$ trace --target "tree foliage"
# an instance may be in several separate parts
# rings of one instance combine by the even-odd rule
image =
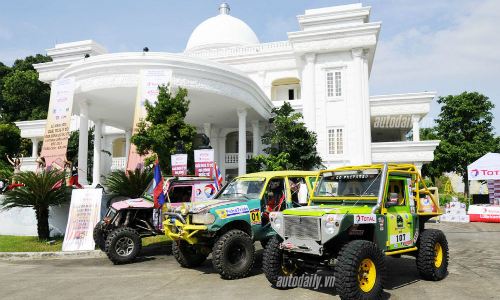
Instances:
[[[26,208],[30,207],[34,209],[37,221],[37,229],[39,240],[46,240],[50,237],[49,221],[49,206],[56,205],[60,205],[69,201],[72,189],[63,185],[56,187],[53,186],[58,182],[64,179],[64,173],[60,173],[55,170],[51,170],[40,176],[33,172],[23,172],[16,175],[18,181],[22,182],[25,186],[7,193],[1,202],[2,209],[7,210],[17,207]]]
[[[145,106],[148,112],[146,120],[137,124],[137,131],[132,135],[131,142],[137,146],[137,152],[141,155],[145,155],[151,152],[156,153],[162,170],[165,174],[171,173],[171,155],[175,153],[175,145],[178,140],[183,141],[187,151],[191,151],[193,147],[193,139],[196,134],[196,127],[187,124],[184,120],[189,109],[190,100],[186,99],[188,92],[186,89],[181,88],[173,98],[168,86],[159,86],[158,102],[155,104],[147,100]]]
[[[467,166],[488,152],[497,152],[500,147],[500,138],[494,136],[492,123],[493,119],[492,110],[494,107],[489,98],[476,92],[469,93],[465,92],[460,95],[441,97],[436,101],[443,105],[437,122],[436,132],[442,140],[435,152],[435,159],[438,163],[440,170],[446,172],[456,172],[463,177],[465,183],[465,197],[468,197],[468,177]]]
[[[268,156],[259,156],[251,159],[248,166],[249,170],[255,171],[264,170],[309,170],[322,167],[322,160],[316,149],[317,139],[316,132],[308,131],[304,123],[299,121],[303,116],[299,113],[295,113],[289,102],[285,102],[281,108],[273,108],[272,113],[276,115],[270,122],[274,127],[262,136],[262,144],[271,145],[263,150]]]
[[[107,175],[104,185],[109,188],[112,192],[116,193],[121,196],[132,198],[139,198],[152,181],[153,179],[153,170],[147,168],[143,170],[139,169],[133,170],[135,171],[129,170],[125,172],[120,170],[116,170]]]
[[[435,183],[437,178],[441,177],[443,167],[440,166],[440,161],[435,159],[431,162],[423,165],[422,170],[422,176],[431,178],[432,182]],[[442,140],[437,131],[435,127],[431,127],[429,128],[420,128],[420,140],[424,141],[425,140]]]

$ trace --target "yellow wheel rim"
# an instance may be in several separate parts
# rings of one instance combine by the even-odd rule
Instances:
[[[281,266],[283,271],[285,275],[291,275],[295,273],[297,269],[297,267],[295,264],[293,268],[288,268],[283,262]]]
[[[358,279],[359,285],[362,291],[367,292],[371,291],[375,284],[376,278],[376,269],[375,265],[371,259],[364,259],[361,263],[358,270]]]
[[[434,260],[435,266],[439,268],[441,266],[443,258],[443,251],[442,246],[438,243],[436,243],[434,249]]]

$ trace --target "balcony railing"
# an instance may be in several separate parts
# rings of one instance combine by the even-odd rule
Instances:
[[[116,170],[125,170],[126,168],[126,157],[113,157],[112,160],[111,170],[113,171]]]
[[[225,163],[229,164],[232,163],[238,163],[238,153],[226,153],[225,156]],[[252,153],[246,153],[246,159],[250,159],[254,156],[253,155]]]
[[[272,52],[289,51],[293,49],[289,41],[281,41],[280,42],[276,42],[254,45],[235,47],[223,48],[219,49],[203,50],[197,51],[184,53],[185,55],[207,59],[223,58],[227,57],[244,55],[260,53],[268,53]]]

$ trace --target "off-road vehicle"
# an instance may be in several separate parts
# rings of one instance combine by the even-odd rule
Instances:
[[[157,235],[164,235],[162,222],[161,211],[153,208],[153,192],[155,185],[152,181],[141,198],[135,199],[130,199],[112,203],[103,219],[95,226],[93,234],[96,245],[103,251],[105,251],[109,259],[116,264],[121,264],[128,263],[135,259],[141,250],[142,244],[142,238]],[[172,177],[163,179],[168,187],[168,194],[165,198],[173,206],[177,206],[184,202],[190,202],[198,200],[209,199],[215,195],[214,179],[206,177]]]
[[[203,263],[208,255],[212,252],[212,258],[213,266],[223,278],[234,279],[246,276],[253,266],[255,254],[254,241],[260,241],[264,245],[275,233],[269,223],[269,213],[296,206],[306,205],[317,173],[309,171],[275,171],[249,174],[235,178],[217,194],[213,200],[184,204],[177,208],[171,208],[165,213],[166,217],[164,224],[165,234],[173,240],[172,251],[177,261],[184,267],[196,267]]]
[[[445,235],[440,230],[424,228],[426,221],[433,217],[441,214],[437,200],[428,190],[414,165],[383,164],[341,168],[319,172],[314,192],[308,207],[288,209],[282,212],[274,212],[270,214],[271,225],[277,233],[265,248],[263,260],[263,269],[268,280],[276,287],[285,288],[276,284],[281,276],[296,276],[304,272],[315,272],[319,269],[330,269],[334,271],[336,291],[342,299],[380,299],[386,279],[387,268],[385,257],[391,255],[397,257],[402,254],[415,255],[417,268],[423,278],[430,280],[441,280],[446,276],[448,263],[448,245]],[[426,198],[434,203],[434,207],[427,210],[421,206],[421,198]],[[422,189],[417,189],[422,183]]]

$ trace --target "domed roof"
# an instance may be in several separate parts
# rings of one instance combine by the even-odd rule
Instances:
[[[185,52],[226,47],[251,45],[260,43],[257,37],[251,28],[244,22],[236,18],[229,15],[229,6],[224,2],[219,8],[220,14],[203,22],[193,31],[187,44]]]

